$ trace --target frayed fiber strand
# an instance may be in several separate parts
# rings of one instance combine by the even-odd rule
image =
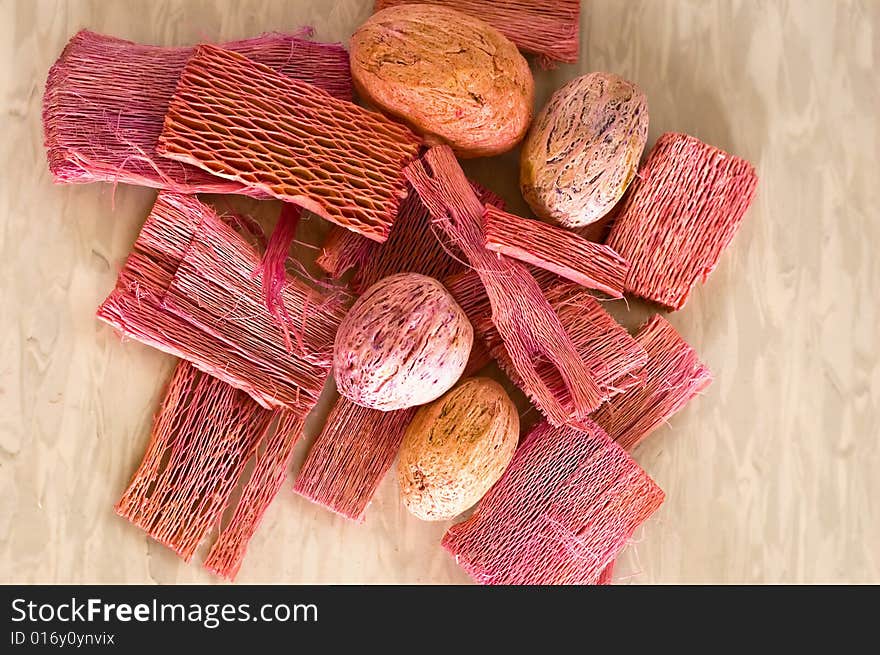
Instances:
[[[295,205],[284,203],[276,226],[268,242],[259,265],[254,274],[260,276],[264,302],[267,309],[281,329],[284,337],[285,346],[290,353],[293,349],[290,338],[290,333],[287,327],[290,322],[283,301],[283,291],[287,276],[286,263],[290,248],[294,241],[302,210]]]
[[[385,240],[406,190],[402,169],[418,152],[421,140],[404,126],[347,101],[338,100],[317,87],[280,74],[237,53],[213,46],[201,45],[186,63],[168,110],[157,150],[161,156],[198,166],[219,177],[244,183],[250,188],[300,206],[324,218],[379,242]]]
[[[523,439],[504,475],[487,494],[469,519],[450,528],[442,540],[443,546],[475,581],[484,584],[594,584],[642,523],[663,503],[664,493],[636,462],[597,425],[587,422],[583,432],[568,426],[555,428],[542,421]]]
[[[658,314],[645,323],[635,337],[648,354],[645,385],[630,390],[615,397],[597,410],[591,418],[626,450],[632,450],[657,427],[682,408],[696,395],[712,382],[712,373],[699,359],[696,353],[667,321]]]
[[[249,185],[216,177],[195,167],[158,157],[156,148],[168,107],[182,70],[195,49],[143,45],[82,30],[73,37],[49,72],[43,103],[43,126],[50,172],[57,183],[120,182],[160,188],[178,192],[249,193]],[[306,28],[292,34],[267,34],[251,39],[227,43],[223,46],[286,75],[320,87],[333,96],[345,100],[353,98],[348,53],[340,44],[315,43],[305,39],[312,31]]]
[[[622,200],[606,243],[631,263],[626,282],[626,291],[674,310],[682,309],[692,288],[698,280],[705,281],[738,229],[756,191],[757,177],[751,164],[685,134],[667,133],[660,137]]]
[[[563,424],[574,419],[583,418],[601,404],[603,395],[587,364],[581,358],[533,276],[520,262],[486,251],[482,223],[484,208],[468,183],[451,150],[443,145],[429,149],[423,158],[412,163],[406,170],[407,177],[431,213],[433,222],[463,254],[481,278],[492,307],[492,320],[503,340],[513,366],[531,397],[553,424]]]
[[[520,50],[541,56],[542,65],[551,68],[554,62],[576,63],[578,59],[579,37],[580,0],[549,0],[538,2],[531,0],[429,0],[430,4],[443,5],[478,18],[490,24],[510,39]],[[408,0],[376,0],[375,11],[388,7],[407,3]]]
[[[401,444],[405,430],[415,412],[415,408],[387,412],[361,407],[340,396],[337,400],[321,433],[313,445],[294,483],[294,491],[325,508],[352,520],[362,521],[364,513],[382,480],[394,461]]]
[[[316,259],[316,265],[333,279],[338,279],[351,269],[359,267],[369,260],[378,244],[356,233],[334,224],[325,237],[320,254]]]
[[[608,246],[591,242],[566,229],[550,225],[537,220],[528,220],[488,206],[483,216],[487,249],[545,269],[588,288],[600,291],[613,298],[622,298],[624,285],[629,266],[628,262]]]

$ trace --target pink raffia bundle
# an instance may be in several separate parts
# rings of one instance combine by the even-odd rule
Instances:
[[[705,281],[738,229],[756,191],[757,177],[751,164],[685,134],[666,133],[659,138],[621,203],[606,243],[631,263],[626,282],[626,291],[674,310],[683,307],[694,284],[699,280]]]
[[[667,321],[659,315],[655,315],[645,323],[636,335],[636,339],[647,352],[646,379],[644,385],[630,390],[617,396],[602,406],[592,415],[592,419],[626,450],[631,450],[657,427],[682,408],[696,395],[712,382],[712,373],[699,359],[697,354]]]
[[[579,37],[580,0],[551,0],[540,2],[532,0],[429,0],[430,4],[443,5],[479,18],[492,25],[510,39],[520,50],[541,56],[541,65],[546,68],[554,67],[555,62],[576,63],[578,58]],[[375,12],[388,7],[406,3],[410,0],[376,0]]]
[[[401,444],[405,430],[417,408],[387,412],[361,407],[340,396],[337,400],[321,433],[313,445],[294,483],[294,491],[314,502],[352,520],[362,521],[364,513],[379,485],[393,463]]]
[[[216,177],[192,166],[158,157],[156,148],[167,109],[186,61],[194,52],[194,48],[173,48],[143,45],[83,30],[73,37],[49,72],[43,103],[43,123],[50,170],[56,183],[123,182],[180,192],[249,193],[249,185]],[[318,86],[337,98],[351,100],[352,90],[348,54],[340,44],[315,43],[305,39],[312,33],[309,27],[290,34],[267,34],[251,39],[227,43],[222,46],[286,75]]]
[[[468,183],[451,150],[443,145],[429,149],[423,158],[412,163],[406,170],[407,177],[432,215],[433,222],[464,255],[481,278],[492,307],[492,319],[504,343],[512,364],[529,395],[553,424],[561,424],[584,417],[600,405],[604,396],[587,363],[583,361],[552,308],[544,297],[537,282],[523,264],[487,251],[481,222],[484,208]]]
[[[156,417],[144,458],[116,507],[116,512],[188,561],[210,530],[219,526],[224,511],[233,506],[232,495],[249,461],[255,460],[255,470],[238,501],[231,521],[221,532],[209,555],[212,571],[233,578],[244,556],[248,542],[284,477],[292,447],[302,432],[303,415],[281,410],[268,410],[258,406],[247,394],[181,361],[172,376],[161,408]],[[273,434],[272,426],[277,419],[278,425]],[[267,459],[273,459],[273,466],[267,466]]]
[[[487,249],[545,269],[588,288],[601,291],[613,298],[623,298],[624,283],[630,264],[610,247],[588,241],[572,231],[535,220],[525,219],[487,205],[483,218]]]
[[[636,462],[597,425],[586,422],[583,432],[570,426],[554,427],[542,421],[524,439],[504,475],[482,500],[474,514],[467,520],[451,527],[443,538],[443,546],[475,581],[484,584],[595,584],[635,531],[664,501],[664,493]]]
[[[288,276],[283,292],[288,330],[297,337],[293,354],[285,349],[283,332],[263,304],[259,283],[251,274],[258,264],[258,254],[208,207],[193,197],[161,192],[113,291],[98,310],[98,317],[132,338],[192,362],[196,367],[250,394],[258,403],[268,408],[282,407],[293,410],[311,407],[318,398],[330,369],[335,332],[345,312],[344,297],[319,293],[298,280]]]
[[[315,86],[280,74],[237,53],[214,46],[198,46],[184,68],[167,112],[157,151],[162,156],[199,167],[219,177],[240,182],[250,188],[304,208],[324,218],[379,242],[385,241],[406,190],[402,169],[418,152],[421,140],[405,126],[346,101],[337,99]]]

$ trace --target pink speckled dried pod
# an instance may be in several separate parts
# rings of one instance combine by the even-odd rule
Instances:
[[[535,213],[543,219],[568,227],[581,227],[599,220],[616,204],[635,175],[646,142],[648,129],[648,108],[645,94],[634,84],[614,74],[595,72],[572,80],[554,94],[537,117],[524,143],[521,155],[520,184],[523,196]]]
[[[461,376],[468,361],[473,341],[473,329],[466,315],[441,283],[427,276],[411,273],[402,273],[384,278],[368,288],[354,304],[339,326],[334,345],[334,371],[337,387],[341,395],[362,406],[387,411],[416,406],[433,401],[451,388]]]
[[[408,4],[388,8],[376,13],[353,34],[350,44],[352,77],[358,93],[383,111],[406,121],[432,145],[449,144],[460,157],[492,156],[512,149],[525,135],[532,117],[534,81],[527,62],[510,40],[486,22],[446,7],[418,4]]]
[[[519,439],[519,419],[517,409],[501,385],[490,378],[476,377],[464,380],[438,400],[419,409],[408,427],[401,447],[398,474],[401,499],[412,514],[423,520],[442,520],[451,519],[475,504],[501,476],[512,458]]]

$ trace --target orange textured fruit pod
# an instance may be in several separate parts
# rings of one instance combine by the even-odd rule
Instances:
[[[660,425],[664,423],[711,383],[712,379],[711,371],[700,361],[697,354],[667,321],[659,315],[655,315],[642,326],[636,335],[636,339],[646,351],[648,358],[645,368],[646,378],[643,385],[616,396],[593,413],[591,418],[627,450],[631,450]]]
[[[536,220],[528,220],[487,205],[483,218],[487,249],[545,269],[588,288],[600,291],[613,298],[623,298],[624,283],[630,264],[611,248],[585,239],[574,232]]]
[[[602,403],[603,394],[587,364],[581,358],[533,276],[523,264],[485,250],[482,224],[484,207],[472,190],[449,147],[439,146],[429,149],[424,157],[406,168],[407,177],[431,212],[433,224],[440,228],[464,255],[481,278],[492,306],[492,319],[502,338],[513,365],[529,395],[553,424],[562,424],[587,415]]]
[[[750,163],[684,134],[666,133],[659,138],[621,202],[606,243],[631,263],[626,282],[626,291],[674,310],[683,308],[694,283],[706,280],[737,231],[754,196],[758,180],[754,169]]]
[[[407,127],[347,101],[337,99],[315,86],[280,74],[237,53],[214,46],[198,46],[184,68],[167,113],[157,150],[162,156],[199,167],[219,177],[241,182],[250,188],[300,206],[324,218],[379,242],[385,241],[406,190],[402,169],[418,152],[421,142]]]
[[[539,2],[532,0],[509,0],[501,3],[496,0],[429,0],[430,4],[442,5],[482,19],[500,31],[524,52],[540,55],[543,67],[552,67],[557,62],[574,63],[578,60],[579,37],[580,0],[554,0]],[[387,7],[405,4],[410,0],[376,0],[374,11],[379,11]]]
[[[568,426],[555,428],[542,420],[524,439],[504,475],[483,499],[470,519],[450,527],[442,540],[443,546],[475,581],[484,584],[594,584],[642,523],[663,503],[664,493],[636,462],[597,425],[587,422],[583,431]]]

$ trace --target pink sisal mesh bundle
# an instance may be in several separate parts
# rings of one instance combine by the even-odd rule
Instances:
[[[294,483],[294,490],[308,499],[352,520],[360,521],[379,484],[391,466],[400,447],[405,430],[415,412],[415,408],[387,412],[361,407],[340,396],[337,400],[321,433],[313,445]]]
[[[630,264],[610,247],[588,241],[571,231],[536,220],[525,219],[487,205],[483,218],[487,249],[528,263],[547,270],[586,287],[601,291],[613,298],[623,298],[624,283]]]
[[[290,276],[283,290],[288,330],[297,337],[295,352],[287,353],[282,332],[262,302],[259,282],[251,276],[259,261],[256,252],[208,207],[192,197],[161,192],[111,293],[98,310],[98,317],[128,336],[192,362],[196,367],[246,392],[266,408],[283,407],[294,410],[311,407],[318,398],[331,366],[333,343],[337,326],[345,313],[344,298],[321,294]]]
[[[482,500],[474,514],[467,520],[451,527],[444,536],[442,544],[473,579],[482,584],[594,584],[635,531],[664,501],[664,493],[636,462],[598,426],[586,420],[583,432],[570,426],[554,427],[543,421],[534,427],[518,448],[505,474]]]
[[[339,279],[349,270],[363,265],[372,256],[378,244],[357,233],[335,225],[328,232],[322,245],[321,253],[316,259],[316,264],[324,271],[334,279]],[[401,206],[402,208],[406,201]]]
[[[379,242],[385,240],[406,190],[402,169],[419,151],[420,141],[408,128],[347,101],[336,99],[317,87],[280,74],[237,53],[213,46],[201,45],[187,62],[168,110],[157,150],[160,155],[203,168],[214,175],[244,183],[250,188],[303,207],[324,218]]]
[[[43,122],[49,167],[55,181],[60,183],[123,182],[182,192],[247,193],[247,185],[218,178],[195,167],[158,157],[156,148],[166,112],[184,65],[195,49],[142,45],[82,30],[73,37],[49,72],[43,103]],[[309,42],[311,28],[306,28],[291,34],[269,34],[241,41],[226,43],[223,47],[237,52],[284,74],[316,85],[338,98],[351,100],[352,89],[348,55],[342,45]]]
[[[646,378],[644,385],[630,390],[615,397],[594,412],[591,418],[625,449],[631,450],[657,427],[682,408],[687,402],[711,383],[712,379],[711,371],[699,361],[697,354],[665,319],[656,314],[644,324],[635,337],[647,353]]]
[[[578,60],[579,37],[580,0],[553,0],[538,2],[531,0],[429,0],[430,4],[443,5],[484,20],[500,31],[523,51],[540,55],[542,65],[546,68],[552,67],[556,61],[574,63]],[[375,12],[388,7],[408,3],[409,0],[376,0]]]
[[[492,319],[504,343],[514,369],[531,397],[552,423],[561,424],[584,417],[601,404],[604,395],[587,363],[583,361],[552,308],[544,297],[538,284],[523,264],[505,257],[499,257],[485,249],[481,217],[485,209],[470,187],[451,150],[443,145],[429,149],[423,158],[412,163],[406,170],[407,177],[431,213],[433,221],[462,252],[481,278],[492,307]]]
[[[161,407],[155,418],[150,440],[142,462],[116,506],[116,512],[188,561],[210,529],[220,524],[223,511],[231,504],[232,493],[250,459],[257,457],[256,469],[260,471],[264,455],[257,455],[259,450],[289,452],[302,432],[302,414],[261,408],[246,394],[182,361],[174,372]],[[278,490],[265,480],[257,480],[254,473],[239,500],[232,521],[222,532],[217,543],[229,554],[214,571],[231,578],[237,571],[258,521]],[[279,424],[273,435],[270,428],[277,417]],[[283,461],[282,475],[289,461],[289,457]]]
[[[606,243],[632,263],[626,281],[626,291],[676,310],[684,306],[693,285],[700,279],[704,281],[717,265],[720,255],[733,238],[755,194],[758,179],[751,164],[684,134],[666,133],[660,137],[622,200]]]

